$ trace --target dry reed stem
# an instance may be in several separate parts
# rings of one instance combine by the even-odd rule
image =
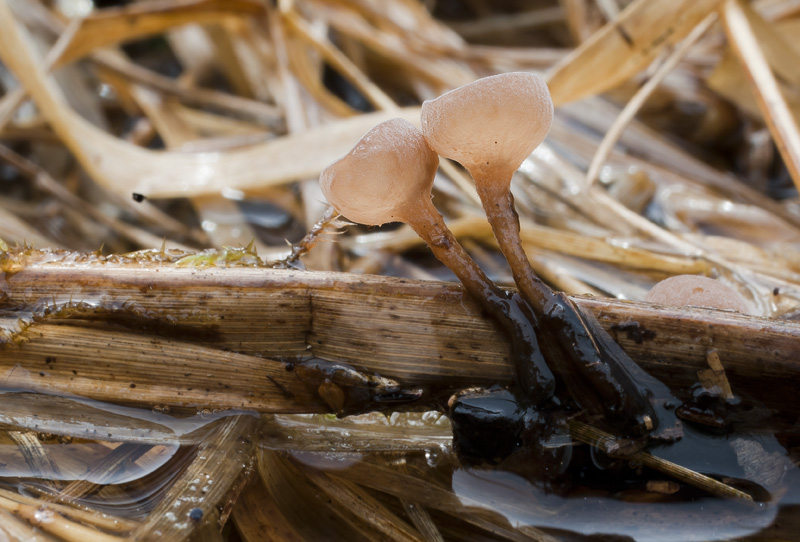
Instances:
[[[27,464],[31,471],[47,481],[46,485],[52,488],[58,487],[58,480],[62,478],[61,470],[50,455],[47,449],[37,437],[36,433],[29,431],[10,431],[6,433],[17,445]]]
[[[93,476],[101,481],[93,482],[86,479],[80,480],[74,480],[52,495],[53,499],[63,502],[68,502],[78,500],[112,482],[114,476],[128,464],[134,463],[143,455],[152,449],[152,446],[132,443],[124,443],[115,448],[98,462],[92,465],[85,475],[88,478]]]
[[[455,517],[473,526],[486,531],[504,540],[519,541],[555,542],[557,539],[535,528],[516,529],[509,527],[505,517],[485,511],[473,497],[455,496],[449,487],[436,480],[424,480],[415,475],[404,473],[389,467],[366,462],[359,462],[337,472],[338,476],[369,488],[390,493],[404,499],[414,500],[433,510],[438,510]],[[515,502],[511,508],[531,506],[535,508],[537,504],[529,502]]]
[[[203,429],[210,421],[196,419],[180,420],[140,409],[112,408],[107,404],[72,398],[17,392],[5,392],[2,396],[3,409],[0,415],[0,425],[5,429],[22,429],[91,440],[99,438],[113,442],[129,442],[150,445],[193,445],[205,438],[207,431]]]
[[[152,338],[144,342],[140,333],[110,332],[59,325],[34,325],[25,332],[26,341],[18,345],[7,345],[3,350],[4,362],[17,359],[19,370],[5,363],[5,385],[44,392],[66,393],[102,401],[127,403],[147,406],[168,405],[172,407],[222,409],[241,409],[274,412],[318,412],[323,408],[309,390],[278,362],[266,362],[260,357],[229,353],[187,342]],[[54,358],[57,362],[44,365],[44,360]],[[33,374],[38,375],[38,381],[32,379]]]
[[[192,342],[153,336],[142,342],[141,333],[77,327],[45,318],[25,331],[22,342],[5,345],[0,351],[8,384],[39,390],[69,392],[97,399],[291,412],[318,411],[319,406],[302,383],[279,364],[255,356],[280,358],[313,355],[350,364],[411,385],[446,384],[453,387],[508,381],[511,376],[507,347],[496,327],[481,316],[476,306],[457,285],[342,274],[240,268],[202,269],[167,267],[149,269],[32,266],[8,279],[6,306],[63,304],[102,299],[109,307],[126,300],[130,317],[162,326],[177,315],[176,333],[193,336]],[[668,308],[614,300],[579,297],[574,299],[584,312],[598,320],[640,365],[671,385],[683,390],[692,384],[695,371],[706,367],[706,349],[716,349],[725,363],[732,386],[788,415],[797,410],[785,402],[788,381],[797,371],[795,355],[800,328],[796,323],[696,308]],[[81,318],[91,318],[91,310],[79,313]]]
[[[365,541],[370,539],[364,537],[360,529],[340,519],[333,509],[337,504],[333,502],[313,484],[305,474],[303,467],[286,456],[261,448],[258,459],[259,476],[276,509],[294,529],[302,540],[312,540],[326,538],[337,540],[354,540]],[[366,524],[361,524],[361,529],[366,528]]]
[[[724,27],[730,43],[744,67],[756,93],[757,102],[777,147],[796,186],[800,189],[800,132],[795,118],[790,111],[751,27],[749,19],[758,16],[750,12],[750,16],[737,0],[726,0],[723,11]]]
[[[104,531],[123,535],[129,532],[137,525],[137,521],[97,512],[57,503],[45,503],[41,500],[0,488],[0,498],[5,499],[0,502],[4,503],[3,509],[8,509],[15,503],[36,507],[42,505],[64,516],[82,524],[94,526]]]

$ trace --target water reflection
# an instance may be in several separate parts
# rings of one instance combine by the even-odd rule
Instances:
[[[351,487],[368,488],[389,507],[399,499],[409,507],[428,510],[444,533],[459,534],[494,525],[500,533],[538,529],[561,540],[606,539],[664,542],[760,537],[771,528],[787,539],[782,527],[800,505],[800,476],[793,437],[755,432],[716,434],[687,424],[682,441],[651,450],[654,455],[710,476],[748,492],[764,502],[756,503],[713,497],[625,459],[608,458],[590,447],[565,440],[557,445],[573,447],[571,463],[562,478],[546,485],[506,470],[461,467],[449,446],[450,424],[439,412],[384,415],[375,413],[338,419],[323,415],[263,416],[260,429],[247,434],[260,443],[259,461],[284,478],[270,478],[240,465],[249,476],[266,484],[266,491],[283,491],[292,486],[302,499],[318,490],[319,472],[354,483]],[[146,522],[168,497],[182,503],[174,489],[192,462],[207,455],[203,447],[214,427],[233,413],[203,410],[166,413],[163,408],[137,409],[75,398],[7,390],[1,393],[0,421],[7,430],[0,434],[0,497],[13,494],[43,503],[70,503],[126,521]],[[319,507],[335,506],[323,499],[303,512],[291,512],[289,521],[313,524],[322,512]],[[188,510],[204,499],[203,470],[185,488],[193,494]],[[189,529],[192,523],[184,514],[174,521]]]
[[[628,502],[625,495],[594,495],[590,492],[566,497],[546,492],[522,477],[510,472],[473,469],[456,469],[453,474],[453,491],[465,506],[479,507],[501,514],[516,528],[527,526],[564,530],[585,535],[625,536],[640,542],[685,542],[697,540],[725,540],[755,533],[771,525],[776,516],[778,507],[704,497],[685,501],[643,502]]]

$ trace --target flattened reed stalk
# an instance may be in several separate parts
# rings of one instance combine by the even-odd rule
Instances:
[[[101,489],[105,484],[110,483],[116,473],[128,464],[134,463],[142,456],[152,449],[152,446],[130,443],[124,443],[115,448],[99,461],[91,466],[85,475],[87,478],[93,475],[101,480],[97,482],[91,482],[87,480],[74,480],[50,496],[54,500],[68,502],[83,498],[93,492]]]
[[[393,413],[390,424],[382,413],[372,413],[360,416],[331,419],[325,415],[278,415],[270,417],[261,429],[262,444],[271,450],[322,452],[338,449],[346,449],[350,453],[373,452],[423,452],[433,449],[449,449],[452,439],[452,433],[449,421],[442,413],[435,421],[431,420],[433,412],[421,413]]]
[[[312,356],[341,362],[408,384],[455,387],[509,381],[512,373],[504,337],[457,285],[373,276],[242,268],[188,268],[172,266],[86,265],[79,268],[49,263],[6,275],[6,296],[0,305],[7,312],[4,327],[18,329],[17,317],[34,322],[0,350],[0,365],[6,366],[8,383],[26,389],[75,393],[90,398],[147,404],[253,409],[272,412],[321,412],[325,408],[297,377],[276,360]],[[672,308],[608,299],[572,297],[585,315],[596,319],[642,367],[672,387],[684,390],[696,382],[696,371],[707,369],[707,351],[717,350],[734,391],[790,416],[800,411],[792,397],[791,382],[799,370],[796,357],[800,323],[697,308]],[[44,308],[54,306],[58,309],[48,317]]]
[[[178,419],[148,410],[113,407],[106,403],[97,403],[89,400],[21,392],[7,392],[0,395],[3,407],[0,413],[0,427],[7,429],[22,429],[77,438],[94,439],[100,437],[111,442],[127,442],[146,445],[190,445],[199,443],[207,434],[208,419]]]
[[[7,434],[17,445],[31,471],[46,480],[46,484],[51,487],[57,486],[55,480],[61,478],[61,474],[60,470],[34,432],[30,431],[9,431]]]
[[[253,436],[257,421],[254,416],[238,415],[221,420],[213,434],[199,445],[191,462],[176,480],[150,515],[131,535],[129,539],[134,541],[163,540],[167,542],[188,539],[199,527],[206,526],[220,530],[230,513],[232,504],[249,476],[255,457],[256,444]]]

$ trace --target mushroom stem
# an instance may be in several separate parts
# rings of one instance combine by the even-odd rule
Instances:
[[[379,225],[387,222],[402,221],[411,226],[430,247],[437,258],[454,272],[471,295],[505,330],[511,342],[512,354],[522,398],[538,405],[551,397],[555,387],[554,378],[540,351],[532,316],[525,302],[517,296],[510,296],[493,284],[453,237],[431,200],[431,190],[439,160],[418,129],[405,120],[393,119],[377,126],[368,132],[348,154],[321,172],[320,183],[324,194],[333,207],[350,220],[369,225]]]
[[[516,283],[538,320],[537,326],[549,340],[541,343],[547,361],[565,384],[574,400],[586,411],[603,411],[607,422],[623,435],[643,436],[652,433],[655,424],[654,409],[648,397],[658,389],[659,394],[670,397],[666,387],[648,378],[613,341],[601,335],[599,328],[586,322],[576,306],[563,294],[555,294],[536,276],[521,244],[519,222],[510,188],[512,175],[546,136],[553,118],[553,104],[544,81],[531,73],[509,73],[481,79],[423,103],[421,117],[423,135],[433,149],[441,155],[458,161],[470,172],[500,247],[510,266]],[[666,415],[660,416],[664,428],[671,424]]]
[[[659,417],[665,429],[674,419],[673,415],[656,414],[647,397],[657,388],[659,395],[670,395],[665,386],[649,377],[609,338],[606,342],[597,335],[603,332],[596,326],[589,326],[573,302],[565,294],[554,292],[537,277],[522,246],[519,221],[514,206],[513,196],[508,188],[510,180],[475,178],[478,193],[501,250],[510,265],[515,282],[523,296],[530,304],[540,327],[551,339],[541,345],[552,368],[566,385],[574,399],[583,407],[600,407],[606,412],[607,421],[628,435],[642,436],[652,432]],[[649,388],[639,384],[647,381]]]
[[[551,397],[554,391],[554,377],[542,355],[527,304],[517,296],[509,295],[494,284],[460,245],[446,225],[430,199],[423,197],[413,209],[413,220],[403,219],[427,244],[435,256],[455,274],[469,293],[493,319],[503,326],[512,342],[512,349],[518,384],[522,390],[524,399],[535,404],[540,404]]]
[[[477,191],[481,200],[486,214],[502,252],[509,263],[515,282],[527,301],[534,307],[534,311],[540,313],[542,308],[552,299],[553,291],[537,277],[530,264],[521,242],[519,219],[515,209],[513,196],[509,188],[510,178],[502,179],[493,178],[488,180],[486,173],[476,173],[472,174],[476,181]]]

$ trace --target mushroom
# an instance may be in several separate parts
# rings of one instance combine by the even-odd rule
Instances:
[[[539,350],[535,331],[526,312],[527,306],[517,298],[511,297],[493,284],[457,241],[432,203],[431,192],[439,158],[428,145],[419,130],[406,120],[391,119],[368,131],[349,153],[322,172],[320,182],[323,193],[336,210],[350,220],[367,225],[377,225],[397,221],[406,223],[427,243],[437,258],[454,272],[469,293],[505,330],[511,341],[519,385],[525,390],[524,397],[537,404],[552,396],[554,388],[554,379]]]
[[[745,314],[752,314],[749,305],[737,291],[720,281],[703,276],[691,275],[678,275],[666,279],[653,286],[644,299],[651,303],[674,306],[695,306],[736,311]]]
[[[544,139],[549,131],[553,116],[553,105],[545,82],[534,74],[518,72],[487,77],[453,90],[435,99],[423,103],[421,115],[422,131],[431,148],[444,157],[458,161],[468,170],[475,182],[476,188],[501,249],[506,257],[519,288],[534,307],[542,306],[553,293],[535,276],[520,242],[518,221],[510,188],[512,176],[522,163]]]
[[[641,378],[642,372],[617,344],[600,336],[601,330],[588,324],[572,301],[564,293],[555,294],[535,274],[522,245],[519,222],[510,188],[513,173],[547,135],[553,118],[553,104],[544,81],[531,73],[509,73],[480,79],[422,104],[422,133],[434,150],[443,156],[460,162],[471,174],[498,243],[510,266],[516,283],[538,319],[538,326],[553,338],[541,344],[548,362],[566,384],[571,396],[585,410],[603,409],[606,419],[622,433],[639,436],[651,433],[654,428],[654,410],[648,398],[656,388],[665,401],[671,401],[667,388],[651,378]],[[667,424],[673,423],[674,416],[658,414],[659,418]]]

